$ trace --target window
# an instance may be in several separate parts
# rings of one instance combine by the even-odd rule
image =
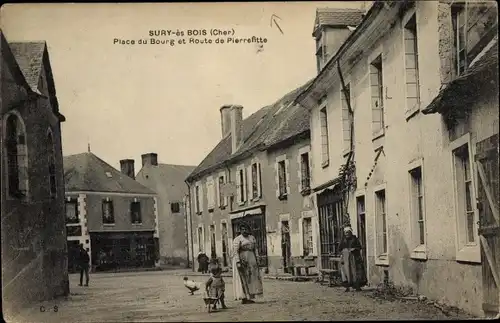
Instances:
[[[383,87],[384,89],[383,81],[382,58],[380,54],[370,65],[370,74],[371,96],[372,118],[372,130],[374,137],[384,133],[384,126]]]
[[[458,215],[464,225],[464,230],[465,245],[473,245],[476,243],[475,220],[473,190],[471,168],[468,143],[454,150],[453,153],[455,161],[455,182],[457,201],[457,207]]]
[[[244,203],[246,200],[246,188],[245,190],[246,182],[245,178],[246,180],[245,168],[239,168],[237,172],[237,184],[238,200],[240,204]]]
[[[495,2],[486,2],[475,3],[467,2],[463,4],[452,5],[452,16],[454,44],[455,72],[457,76],[463,73],[476,57],[494,37],[497,33],[498,21],[498,16]]]
[[[201,210],[200,195],[200,187],[201,186],[197,185],[195,187],[195,210],[197,214],[201,214]]]
[[[131,202],[130,207],[131,218],[131,222],[134,224],[141,224],[142,222],[141,210],[141,206],[140,202],[134,201],[135,202]]]
[[[309,153],[304,153],[300,155],[301,165],[301,185],[302,190],[306,190],[310,189],[310,172],[309,157]]]
[[[411,186],[411,204],[410,202],[411,209],[410,213],[412,218],[412,222],[416,223],[416,228],[414,231],[419,234],[415,238],[416,245],[425,245],[426,241],[425,221],[424,216],[424,198],[422,182],[422,171],[421,166],[413,169],[409,172],[410,176]]]
[[[341,94],[342,120],[343,140],[343,152],[346,153],[351,151],[351,128],[353,119],[353,115],[349,112],[349,105],[351,101],[350,84],[346,84],[345,91],[342,87]]]
[[[55,198],[57,194],[56,172],[55,161],[55,151],[52,133],[50,131],[48,134],[48,147],[47,151],[48,157],[48,164],[49,182],[50,194],[51,198]]]
[[[198,251],[200,252],[204,252],[204,240],[203,227],[198,227]]]
[[[7,159],[8,177],[7,181],[8,185],[8,192],[11,198],[23,198],[27,197],[28,191],[27,153],[26,137],[24,125],[19,117],[11,113],[7,118],[6,123],[6,137]]]
[[[322,162],[322,166],[324,167],[328,166],[329,162],[329,145],[328,124],[327,113],[326,106],[320,110],[320,122],[321,132]]]
[[[206,184],[207,188],[207,204],[209,212],[212,211],[215,207],[215,191],[214,182],[212,177],[209,177],[207,180]]]
[[[303,254],[304,256],[308,256],[313,254],[313,245],[312,224],[312,219],[310,218],[303,218],[302,224],[303,226]]]
[[[76,199],[65,200],[66,221],[66,223],[72,224],[73,223],[79,223],[78,203]]]
[[[171,212],[174,213],[180,213],[180,203],[178,202],[172,202],[171,205]]]
[[[324,61],[324,55],[325,57],[324,51],[323,40],[322,42],[321,35],[316,41],[316,52],[317,68],[317,72],[319,73],[323,67]]]
[[[102,210],[103,224],[114,224],[115,222],[114,216],[113,203],[111,200],[107,199],[106,199],[102,201]]]
[[[225,201],[223,189],[224,183],[224,176],[219,176],[218,181],[218,198],[219,206],[221,207],[225,206]]]
[[[406,92],[406,111],[411,113],[412,112],[419,108],[420,98],[419,91],[419,79],[418,56],[418,49],[416,17],[414,13],[405,26],[404,31],[405,62]]]
[[[376,223],[377,237],[376,248],[378,257],[383,256],[387,256],[388,250],[387,224],[386,203],[385,189],[375,192],[375,207]]]
[[[285,160],[283,160],[278,162],[278,169],[279,189],[279,196],[282,197],[286,195],[287,195],[287,190],[286,171],[286,165]]]
[[[252,198],[256,198],[259,197],[259,179],[258,181],[259,175],[258,163],[253,163],[251,167],[252,187]]]

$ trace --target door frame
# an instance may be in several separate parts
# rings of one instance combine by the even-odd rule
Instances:
[[[368,258],[367,235],[366,216],[367,212],[366,207],[366,190],[356,192],[354,201],[355,203],[355,210],[357,221],[357,233],[359,238],[362,245],[363,251],[362,253],[365,266],[365,270],[368,277]],[[360,214],[358,210],[358,198],[363,198],[364,207],[363,218],[361,220]],[[361,223],[363,223],[364,230],[361,230]]]
[[[289,217],[280,217],[280,226],[279,224],[280,230],[281,253],[283,272],[288,273],[288,269],[292,266],[292,261],[291,238],[291,232],[290,234],[291,229]],[[285,226],[282,224],[287,223],[286,227],[288,231],[284,231]],[[284,241],[284,236],[287,236],[287,241]],[[283,248],[286,243],[285,250]]]

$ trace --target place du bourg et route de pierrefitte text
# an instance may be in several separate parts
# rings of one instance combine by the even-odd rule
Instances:
[[[113,44],[124,45],[144,45],[148,44],[163,45],[171,45],[169,46],[192,44],[248,44],[257,43],[255,44],[267,43],[267,38],[254,36],[236,38],[234,37],[235,33],[234,29],[218,29],[214,28],[209,30],[205,29],[171,30],[149,30],[148,37],[139,39],[127,39],[113,38]]]

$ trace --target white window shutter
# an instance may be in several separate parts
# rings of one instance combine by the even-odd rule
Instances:
[[[242,199],[241,192],[241,185],[244,183],[241,183],[240,172],[240,170],[237,170],[236,175],[236,183],[237,195],[237,199],[238,203],[240,203]]]
[[[290,192],[290,176],[289,161],[287,158],[285,161],[286,180],[286,192],[289,196]]]
[[[247,190],[247,195],[246,193],[247,200],[252,200],[253,196],[253,186],[252,171],[252,167],[251,164],[248,168],[247,166],[247,177],[246,175],[247,182],[247,186],[246,184]]]
[[[224,202],[224,206],[227,206],[228,204],[228,195],[227,197],[225,193],[224,195],[224,199],[223,197]],[[224,179],[224,184],[228,184],[227,179],[227,177],[225,173],[224,173],[223,177]]]
[[[303,229],[303,218],[301,217],[298,222],[299,232],[299,251],[301,256],[304,256],[304,250]]]
[[[261,167],[260,163],[257,163],[257,183],[258,197],[262,197],[262,193],[261,172]]]
[[[279,165],[277,161],[274,165],[275,169],[275,176],[276,192],[276,196],[278,199],[280,195],[280,191],[279,174]]]
[[[318,248],[317,243],[319,228],[317,218],[316,216],[312,216],[311,219],[312,232],[313,248],[312,255],[314,256],[318,256]]]
[[[297,157],[297,161],[298,169],[297,173],[298,183],[299,192],[302,192],[302,161],[301,163],[302,157],[300,153],[299,153]]]

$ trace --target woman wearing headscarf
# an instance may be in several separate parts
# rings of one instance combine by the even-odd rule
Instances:
[[[362,246],[358,238],[352,233],[352,229],[349,225],[344,228],[344,235],[340,243],[341,257],[341,268],[343,283],[348,292],[352,286],[357,291],[361,290],[361,287],[365,286],[367,282],[366,274],[361,253]]]
[[[240,233],[233,241],[233,291],[236,300],[242,300],[243,304],[255,303],[254,302],[255,297],[263,295],[263,285],[259,267],[257,261],[258,257],[256,240],[254,236],[250,234],[250,228],[246,223],[240,224]]]

